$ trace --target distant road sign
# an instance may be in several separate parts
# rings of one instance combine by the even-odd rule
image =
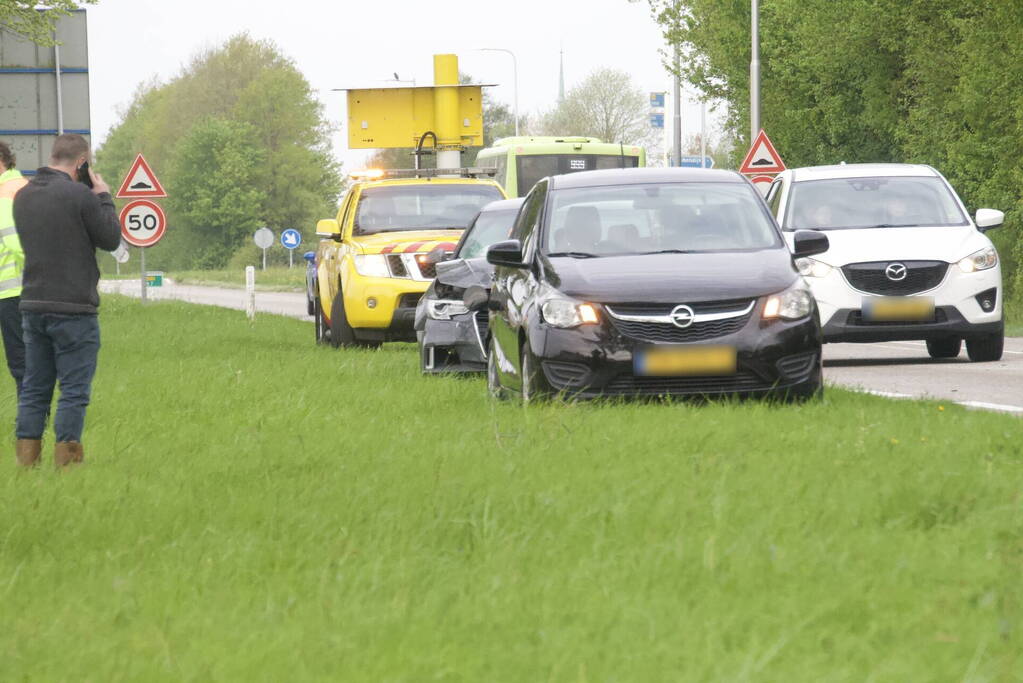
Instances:
[[[120,219],[122,236],[126,242],[138,247],[147,247],[155,245],[163,236],[166,229],[166,217],[161,207],[154,202],[144,199],[139,199],[129,203],[120,211]]]
[[[664,129],[664,113],[651,113],[650,116],[650,124],[652,128],[659,129]]]
[[[665,106],[665,100],[666,92],[650,92],[650,107],[655,108],[663,109]]]
[[[758,134],[739,169],[740,173],[750,174],[779,173],[787,169],[781,159],[781,158],[763,129],[761,129]]]
[[[267,249],[274,243],[274,234],[268,227],[264,227],[257,230],[254,234],[254,239],[256,246],[262,249]]]
[[[301,243],[301,235],[299,231],[294,229],[287,229],[282,232],[280,240],[282,245],[286,248],[291,249],[297,248]]]
[[[701,157],[698,155],[688,155],[686,156],[682,156],[679,165],[682,167],[707,168],[713,168],[714,164],[714,159],[709,156]]]
[[[168,197],[151,168],[145,160],[142,154],[138,154],[116,194],[117,198],[157,198]]]

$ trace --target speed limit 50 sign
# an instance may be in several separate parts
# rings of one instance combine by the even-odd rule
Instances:
[[[138,199],[127,204],[120,212],[120,220],[122,235],[125,241],[132,245],[139,247],[147,247],[155,245],[164,235],[166,228],[166,217],[161,207],[154,202],[144,199]]]

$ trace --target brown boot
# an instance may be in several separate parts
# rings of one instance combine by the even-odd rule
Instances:
[[[81,443],[77,442],[56,442],[54,452],[54,460],[56,468],[61,468],[72,464],[81,463],[84,457],[83,447]]]
[[[31,467],[36,465],[40,459],[41,449],[41,440],[37,439],[17,439],[16,444],[16,456],[18,464],[25,467]]]

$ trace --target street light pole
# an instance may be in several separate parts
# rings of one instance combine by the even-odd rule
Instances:
[[[681,62],[680,49],[676,45],[674,56],[675,75],[674,80],[673,107],[673,139],[672,166],[681,166],[682,133],[681,108],[682,96],[681,76],[680,74]]]
[[[750,66],[750,116],[751,130],[750,145],[754,141],[761,127],[760,122],[760,71],[759,48],[759,17],[758,0],[751,0],[751,42],[752,54]]]
[[[516,55],[510,50],[502,48],[479,48],[478,51],[489,51],[502,52],[510,55],[513,61],[513,83],[514,87],[513,98],[513,108],[515,136],[519,136],[518,90],[517,63]]]

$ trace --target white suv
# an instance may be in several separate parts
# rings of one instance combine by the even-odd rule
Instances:
[[[765,198],[790,241],[794,231],[802,228],[827,232],[830,250],[811,259],[798,259],[797,266],[810,285],[818,304],[825,342],[874,342],[894,340],[926,340],[929,354],[935,358],[957,357],[964,339],[971,361],[993,361],[1001,358],[1003,345],[1002,280],[997,250],[983,232],[1003,224],[1003,212],[980,208],[972,221],[959,197],[941,174],[929,166],[905,164],[844,164],[786,170],[776,178]]]

